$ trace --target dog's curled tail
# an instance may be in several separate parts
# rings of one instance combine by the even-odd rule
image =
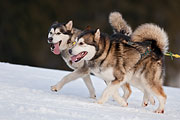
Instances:
[[[166,33],[163,29],[156,25],[151,23],[148,23],[144,24],[138,27],[133,33],[131,39],[134,42],[142,42],[148,40],[152,40],[156,41],[156,44],[164,54],[167,52],[169,43],[168,42],[168,37]]]
[[[109,15],[109,22],[113,29],[114,29],[114,33],[118,33],[119,32],[129,36],[130,35],[132,34],[132,29],[131,28],[122,17],[122,15],[118,12],[111,12]]]

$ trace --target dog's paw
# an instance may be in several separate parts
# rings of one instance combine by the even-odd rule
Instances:
[[[123,107],[127,107],[128,106],[128,102],[124,102],[124,103],[120,105]]]
[[[158,113],[164,114],[162,113],[164,113],[164,109],[158,109],[153,112]]]
[[[142,107],[144,107],[148,106],[148,103],[147,102],[143,102],[142,105]]]
[[[97,104],[104,104],[104,101],[100,100],[96,101]]]
[[[57,89],[56,85],[52,86],[51,87],[51,91],[56,92],[59,90]]]
[[[96,99],[96,95],[91,95],[90,98],[95,99]]]
[[[118,102],[118,104],[119,104],[123,107],[127,107],[128,106],[128,102],[126,100],[122,99],[116,99],[114,100]]]

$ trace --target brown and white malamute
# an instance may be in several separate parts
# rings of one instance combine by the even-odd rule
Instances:
[[[98,101],[99,104],[102,104],[108,100],[109,96],[111,96],[119,103],[124,106],[127,105],[126,101],[120,96],[118,91],[119,87],[127,82],[128,83],[138,88],[144,92],[144,101],[153,98],[148,96],[156,96],[159,102],[159,106],[155,112],[158,113],[163,113],[166,100],[166,95],[164,92],[162,85],[164,77],[164,55],[168,48],[168,38],[166,33],[161,28],[156,25],[152,24],[143,24],[136,29],[132,34],[131,37],[129,37],[121,33],[115,36],[111,37],[105,34],[101,33],[99,29],[95,31],[91,30],[87,30],[81,33],[76,39],[76,44],[73,48],[69,50],[69,53],[73,55],[71,59],[73,63],[80,62],[86,60],[91,72],[95,75],[103,79],[109,83],[107,87],[104,91],[101,97]]]

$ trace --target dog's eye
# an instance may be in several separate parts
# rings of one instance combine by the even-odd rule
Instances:
[[[79,45],[83,45],[83,42],[80,42]]]
[[[52,32],[49,33],[52,34]]]
[[[58,32],[57,35],[60,35],[60,32]]]

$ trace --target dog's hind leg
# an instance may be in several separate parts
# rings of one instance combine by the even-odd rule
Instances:
[[[142,92],[143,92],[144,95],[143,98],[142,106],[145,107],[149,104],[147,103],[150,102],[153,106],[155,103],[155,101],[152,95],[152,93],[147,91],[145,87],[146,85],[147,84],[143,84],[145,83],[140,80],[144,80],[144,76],[143,78],[133,79],[132,79],[130,83],[132,83],[130,84],[137,88]]]
[[[148,68],[145,75],[144,84],[145,82],[144,86],[146,87],[144,87],[147,92],[148,90],[148,94],[149,92],[151,96],[152,95],[156,96],[159,102],[159,106],[158,107],[155,111],[157,113],[164,113],[164,110],[167,96],[166,95],[163,89],[162,85],[164,77],[163,78],[164,71],[162,69],[162,64],[158,63],[160,62],[157,62],[150,64],[152,66]]]
[[[141,84],[137,86],[134,86],[138,88],[138,89],[144,93],[142,105],[144,107],[148,106],[148,102],[149,102],[153,105],[155,105],[155,101],[153,95],[152,97],[152,93],[147,91],[144,87],[146,85]],[[137,81],[137,83],[138,83],[138,82]]]
[[[149,102],[153,105],[155,105],[155,101],[152,95],[150,94],[152,93],[150,93],[145,90],[140,90],[144,93],[142,106],[145,107],[148,105],[148,101]]]
[[[159,78],[158,73],[157,72],[155,75],[154,73],[155,77],[152,77],[152,81],[151,78],[148,76],[147,78],[149,77],[149,79],[147,79],[146,80],[148,84],[145,83],[144,85],[145,91],[146,91],[151,94],[147,94],[149,95],[153,95],[156,96],[159,102],[159,106],[158,107],[155,111],[157,113],[164,113],[164,109],[166,101],[167,96],[166,95],[164,92],[163,88],[162,87],[162,83],[161,81],[163,80],[157,78]]]
[[[92,83],[90,76],[91,75],[85,75],[83,78],[84,82],[86,85],[88,89],[90,94],[90,98],[91,98],[95,99],[96,97],[95,90]]]
[[[164,113],[164,109],[166,101],[167,96],[166,95],[164,92],[163,87],[162,89],[162,85],[156,85],[158,84],[155,85],[151,88],[152,92],[157,98],[159,102],[159,107],[154,111],[157,113]]]

